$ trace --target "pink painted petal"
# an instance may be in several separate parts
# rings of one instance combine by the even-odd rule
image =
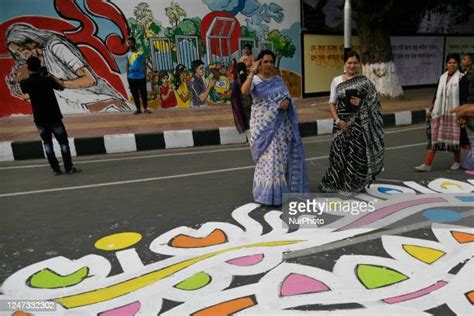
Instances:
[[[141,305],[139,301],[137,301],[130,304],[123,306],[110,310],[100,313],[99,316],[133,316],[137,314],[140,309]]]
[[[226,261],[229,265],[230,264],[238,266],[251,266],[259,263],[263,260],[264,256],[263,254],[257,254],[255,255],[251,255],[237,258]]]
[[[280,292],[280,296],[291,296],[304,294],[315,293],[321,292],[330,291],[330,289],[327,285],[322,282],[307,276],[299,274],[293,273],[285,278],[281,287]]]
[[[430,294],[430,293],[439,289],[447,285],[447,281],[438,281],[438,282],[430,286],[417,291],[390,298],[384,299],[384,302],[391,304],[398,303],[418,298],[419,297]]]

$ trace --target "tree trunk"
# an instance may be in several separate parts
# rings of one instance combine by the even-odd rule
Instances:
[[[278,55],[276,57],[276,64],[275,66],[278,70],[280,67],[280,61],[281,63],[282,56]]]
[[[395,98],[403,95],[402,89],[399,83],[395,65],[393,62],[393,57],[389,33],[383,25],[383,21],[372,17],[370,12],[358,12],[357,17],[357,31],[360,39],[363,68],[363,74],[369,78],[374,84],[379,94]]]

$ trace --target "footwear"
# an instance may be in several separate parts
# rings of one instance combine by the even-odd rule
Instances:
[[[66,174],[69,174],[80,173],[82,170],[75,167],[73,167],[70,169],[65,171]]]
[[[138,110],[133,113],[134,114],[140,114],[142,112]]]
[[[145,108],[144,113],[149,114],[151,114],[151,110],[150,112],[147,108],[146,110]]]
[[[450,170],[458,170],[460,167],[461,166],[460,163],[456,162],[452,164],[450,168]]]
[[[60,170],[53,170],[53,175],[56,176],[62,175],[62,171]]]
[[[431,166],[428,166],[424,164],[422,164],[414,168],[418,171],[421,172],[431,171]]]

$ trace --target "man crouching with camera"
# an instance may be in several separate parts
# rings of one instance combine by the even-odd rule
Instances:
[[[35,123],[39,132],[40,136],[43,141],[44,150],[54,175],[58,175],[62,174],[59,164],[54,152],[53,146],[52,135],[54,134],[60,146],[64,164],[65,172],[69,174],[80,172],[80,169],[73,167],[69,145],[67,132],[62,121],[63,116],[61,112],[55,95],[54,90],[63,90],[64,87],[61,81],[47,72],[41,65],[40,59],[36,57],[30,57],[27,61],[27,65],[29,73],[29,78],[25,79],[20,82],[20,86],[23,93],[28,94],[31,103]]]

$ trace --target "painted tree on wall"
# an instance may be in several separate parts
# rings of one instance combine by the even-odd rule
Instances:
[[[281,60],[284,57],[290,58],[294,56],[296,48],[290,36],[284,35],[278,30],[272,30],[267,36],[267,40],[273,42],[274,51],[276,55],[276,59],[275,66],[279,68]]]
[[[244,37],[251,38],[257,40],[258,40],[258,36],[257,36],[256,32],[253,32],[249,30],[247,26],[242,26],[241,29],[241,36]]]
[[[180,5],[173,1],[172,1],[170,5],[170,7],[165,8],[166,15],[169,19],[171,25],[178,27],[178,25],[181,19],[187,17],[187,13],[186,12]]]
[[[154,37],[158,36],[162,31],[162,27],[159,21],[154,19],[153,14],[148,4],[143,2],[137,5],[134,10],[134,17],[128,19],[128,23],[131,30],[131,35],[135,37],[139,46],[144,50],[147,55],[150,53],[150,47],[148,39]]]

